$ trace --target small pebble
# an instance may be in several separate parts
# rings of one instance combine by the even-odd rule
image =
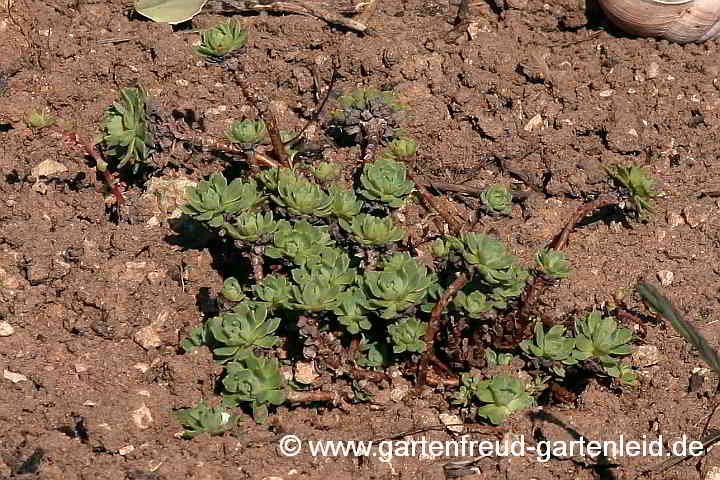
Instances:
[[[3,373],[3,377],[13,383],[18,383],[23,381],[27,381],[28,379],[27,377],[21,374],[9,371],[10,370],[4,370]]]
[[[452,414],[446,414],[442,413],[444,414],[439,414],[439,418],[442,423],[446,425],[448,430],[455,433],[461,433],[464,431],[464,427],[462,419],[458,415]]]
[[[0,321],[0,337],[8,337],[14,334],[15,331],[11,324],[6,321],[2,321],[1,323]]]
[[[135,447],[133,445],[129,445],[118,449],[118,453],[122,456],[128,455],[130,453],[134,451]]]

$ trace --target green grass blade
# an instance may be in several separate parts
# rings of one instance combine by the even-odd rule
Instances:
[[[647,283],[642,283],[638,285],[638,290],[640,294],[647,303],[670,322],[674,329],[686,338],[698,351],[700,355],[705,361],[716,373],[720,374],[720,356],[717,352],[698,331],[693,325],[684,319],[669,299],[662,294],[659,289],[652,285]]]

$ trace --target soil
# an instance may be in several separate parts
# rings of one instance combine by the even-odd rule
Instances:
[[[32,111],[47,111],[63,125],[89,139],[99,135],[106,110],[124,86],[142,85],[151,93],[158,109],[193,111],[209,133],[222,135],[232,121],[254,112],[224,70],[190,53],[198,35],[187,30],[211,27],[225,17],[208,10],[195,17],[190,28],[177,28],[132,17],[124,3],[20,0],[2,0],[0,18],[0,299],[0,318],[14,329],[0,340],[0,477],[47,479],[446,478],[445,466],[461,458],[414,456],[383,462],[377,458],[281,456],[277,440],[289,432],[305,440],[377,439],[439,423],[439,413],[457,413],[438,389],[411,390],[404,398],[336,407],[279,407],[267,425],[256,425],[248,415],[228,435],[181,440],[173,411],[210,399],[221,370],[205,349],[183,355],[177,346],[191,328],[201,324],[232,260],[211,249],[205,236],[179,235],[172,227],[183,180],[196,181],[231,164],[176,143],[154,157],[156,169],[149,184],[134,182],[127,186],[122,221],[115,223],[83,154],[55,135],[27,128],[25,121]],[[508,219],[486,222],[526,262],[559,231],[578,206],[609,189],[603,166],[624,162],[647,167],[660,182],[655,214],[640,222],[628,222],[614,209],[586,220],[571,234],[567,252],[574,268],[572,275],[543,293],[540,306],[555,319],[620,304],[631,311],[648,313],[633,290],[638,280],[656,280],[659,271],[675,274],[666,290],[713,345],[719,344],[720,187],[720,91],[717,41],[683,46],[660,40],[631,38],[610,27],[596,9],[575,1],[512,0],[503,11],[483,2],[471,6],[469,25],[452,34],[457,5],[429,0],[382,2],[366,21],[372,33],[365,36],[303,15],[235,15],[251,35],[240,60],[260,103],[274,102],[284,129],[301,128],[317,106],[312,69],[326,88],[335,60],[338,66],[337,92],[361,85],[393,89],[410,108],[402,127],[419,142],[421,173],[428,180],[478,188],[498,181],[528,195]],[[689,392],[692,371],[706,366],[690,346],[663,321],[644,316],[623,322],[637,331],[636,348],[657,353],[650,361],[634,356],[640,377],[638,387],[618,389],[602,379],[592,379],[575,400],[536,407],[530,415],[514,415],[503,427],[508,435],[524,435],[527,441],[570,439],[574,432],[589,439],[699,438],[713,404],[715,375],[704,370],[704,386]],[[557,457],[543,464],[530,457],[480,459],[465,478],[550,479],[631,478],[662,460],[648,456],[602,459]],[[718,449],[683,463],[660,475],[665,479],[708,478],[720,465]],[[320,128],[310,131],[330,159],[351,167],[357,161],[358,149],[336,148]],[[41,178],[34,169],[45,160],[59,161],[66,169]],[[353,1],[324,1],[329,11],[351,11]],[[428,439],[447,440],[455,435],[443,428],[423,433]],[[457,194],[447,198],[463,206]]]

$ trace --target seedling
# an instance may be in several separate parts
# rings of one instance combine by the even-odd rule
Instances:
[[[240,25],[234,22],[230,22],[217,25],[201,34],[201,44],[193,50],[200,55],[205,56],[216,61],[222,61],[229,55],[241,48],[246,44],[248,36],[247,31],[241,28]]]

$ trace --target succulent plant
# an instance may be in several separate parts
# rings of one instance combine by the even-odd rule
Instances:
[[[337,308],[339,304],[341,294],[346,286],[335,282],[326,277],[316,274],[306,279],[306,281],[300,284],[291,286],[291,295],[288,304],[290,308],[312,312],[331,311]]]
[[[105,127],[106,134],[103,138],[109,154],[120,158],[117,169],[129,164],[136,170],[140,164],[144,162],[150,157],[154,142],[148,126],[147,107],[147,93],[141,88],[124,88],[120,90],[121,100],[115,103],[108,109]]]
[[[286,276],[280,274],[274,273],[264,277],[263,281],[254,285],[253,289],[258,298],[267,303],[270,308],[287,304],[290,298],[291,292],[291,285]]]
[[[513,355],[509,353],[499,353],[490,348],[486,348],[484,354],[488,366],[495,366],[510,365],[513,359]]]
[[[407,309],[422,302],[426,296],[430,288],[436,281],[435,275],[428,272],[427,268],[406,253],[396,253],[384,262],[382,270],[365,272],[362,282],[368,297],[370,307],[376,310],[382,310],[381,317],[387,319],[394,318]]]
[[[339,176],[340,172],[339,166],[335,163],[327,162],[321,162],[315,166],[311,168],[312,174],[321,182],[327,182]]]
[[[612,377],[617,379],[621,384],[628,385],[635,385],[637,382],[637,375],[634,369],[630,366],[624,363],[618,361],[611,365],[607,365],[604,367],[607,374]]]
[[[593,311],[583,319],[576,320],[575,324],[576,336],[576,348],[589,357],[596,357],[602,364],[615,364],[617,360],[610,355],[629,355],[632,350],[630,343],[632,336],[632,331],[627,328],[619,328],[614,317],[603,317],[599,311]]]
[[[212,435],[219,435],[233,428],[239,417],[226,412],[222,406],[214,407],[209,406],[205,402],[201,402],[196,407],[180,410],[176,413],[176,417],[179,422],[185,429],[182,434],[183,438],[190,439],[197,435],[205,433]]]
[[[466,262],[474,267],[488,284],[493,285],[499,284],[508,278],[507,272],[514,263],[515,259],[507,250],[505,245],[501,242],[484,233],[469,232],[461,234],[461,241],[463,245],[462,254]]]
[[[407,171],[405,166],[401,163],[391,160],[380,159],[372,163],[365,165],[360,180],[362,187],[360,194],[370,200],[386,203],[389,207],[397,208],[401,207],[415,186],[413,182],[407,179]]]
[[[241,402],[250,402],[253,412],[253,417],[257,423],[264,423],[268,415],[268,405],[278,406],[285,402],[287,396],[285,388],[285,379],[280,370],[278,360],[259,357],[252,355],[239,362],[234,362],[227,365],[225,377],[222,381],[224,389],[227,393],[226,402],[237,405]]]
[[[224,176],[220,173],[213,173],[207,181],[201,181],[197,186],[188,188],[189,203],[184,206],[183,211],[198,221],[205,223],[211,227],[222,227],[225,223],[225,215],[253,208],[263,202],[264,198],[257,189],[257,185],[254,179],[244,182],[240,179],[235,179],[229,184]]]
[[[223,288],[220,293],[223,297],[233,302],[240,302],[246,299],[243,289],[238,280],[234,277],[229,277],[224,281]]]
[[[369,368],[380,368],[389,364],[392,354],[387,343],[371,342],[369,343],[361,343],[361,344],[358,350],[358,357],[356,361],[359,366]]]
[[[529,272],[524,268],[513,264],[508,270],[502,270],[497,272],[495,279],[498,283],[491,291],[490,296],[494,303],[495,308],[502,309],[507,308],[507,300],[512,298],[519,297],[522,293],[526,285],[527,280],[529,277]]]
[[[40,111],[36,111],[31,113],[28,119],[27,123],[31,128],[40,129],[48,127],[54,123],[54,119],[48,113]]]
[[[241,145],[244,150],[254,150],[260,144],[268,142],[268,135],[266,126],[263,120],[253,120],[245,119],[241,121],[234,121],[227,133],[227,137],[230,141]]]
[[[238,23],[232,22],[219,24],[201,34],[201,44],[194,49],[195,52],[204,56],[219,60],[236,50],[240,49],[246,44],[248,35],[246,30],[242,29]]]
[[[223,228],[231,238],[245,242],[266,243],[272,238],[272,234],[277,230],[279,223],[274,220],[272,211],[267,211],[266,213],[258,212],[243,211],[232,218],[232,222],[225,222]]]
[[[560,377],[565,377],[565,371],[563,365],[574,365],[583,360],[587,359],[590,356],[584,352],[578,351],[575,347],[576,342],[574,338],[565,336],[566,327],[559,325],[552,326],[546,333],[540,321],[535,325],[534,332],[534,341],[525,340],[520,343],[520,347],[526,354],[549,361],[549,365],[553,372]]]
[[[253,348],[270,348],[278,343],[279,337],[273,335],[281,323],[279,318],[267,318],[268,310],[264,304],[257,304],[255,310],[251,309],[247,303],[241,303],[230,312],[226,312],[221,315],[208,320],[206,327],[215,342],[221,346],[213,348],[213,354],[224,362],[243,359],[252,354]]]
[[[277,193],[281,178],[283,182],[293,182],[298,180],[299,178],[294,170],[284,167],[273,167],[263,171],[257,175],[257,177],[267,190]]]
[[[277,259],[285,257],[289,258],[297,265],[303,265],[311,258],[317,255],[318,249],[322,247],[332,246],[334,242],[331,238],[327,227],[321,226],[314,226],[304,220],[300,220],[291,225],[289,222],[281,221],[273,239],[273,246],[268,246],[265,250],[265,254],[269,257]]]
[[[385,150],[382,158],[395,161],[402,161],[412,157],[416,154],[417,148],[417,143],[415,140],[407,138],[399,138],[392,141]]]
[[[357,198],[353,191],[346,190],[336,185],[331,185],[328,190],[328,193],[331,199],[331,208],[332,214],[341,219],[349,220],[359,214],[363,206],[363,202]]]
[[[383,92],[373,88],[360,88],[338,98],[341,107],[331,112],[332,126],[343,134],[357,142],[361,141],[368,133],[369,127],[373,123],[382,125],[384,131],[378,132],[382,137],[392,136],[392,129],[397,123],[397,113],[405,107],[398,102],[393,93],[387,91]]]
[[[512,195],[506,187],[500,184],[493,184],[480,194],[480,198],[485,210],[491,213],[509,215],[512,210]]]
[[[292,273],[293,280],[298,284],[308,283],[315,277],[322,277],[333,283],[340,285],[348,285],[354,283],[357,275],[355,269],[350,268],[350,258],[345,252],[339,249],[331,247],[320,247],[314,256],[309,259],[305,264],[293,270]]]
[[[488,380],[482,381],[466,373],[461,376],[462,385],[455,396],[454,402],[466,406],[473,398],[487,404],[474,410],[477,415],[488,420],[498,426],[510,415],[516,411],[531,407],[535,402],[527,391],[524,382],[518,379],[504,375],[497,375]]]
[[[180,345],[183,351],[187,353],[191,352],[196,348],[207,344],[206,338],[207,334],[205,327],[198,327],[191,329],[189,336],[182,341]]]
[[[544,274],[553,279],[558,280],[563,278],[567,278],[570,274],[571,268],[566,256],[563,252],[557,250],[546,248],[538,251],[536,255],[536,260]]]
[[[361,331],[370,329],[372,325],[367,316],[370,307],[366,296],[360,288],[353,286],[341,293],[339,297],[339,301],[337,306],[333,312],[337,317],[338,322],[345,327],[350,334],[357,334]]]
[[[391,217],[387,216],[383,218],[368,214],[361,213],[353,217],[351,221],[341,219],[339,223],[342,228],[353,235],[354,240],[363,245],[382,245],[400,241],[405,238],[406,234],[404,229],[394,226]]]
[[[272,196],[273,201],[277,204],[288,209],[289,212],[294,215],[300,215],[322,217],[332,214],[332,198],[318,185],[310,182],[303,178],[299,178],[288,175],[280,175],[278,179],[277,190],[277,195]]]
[[[422,322],[415,318],[403,318],[388,326],[388,332],[393,344],[393,352],[397,354],[405,352],[414,352],[421,353],[425,351],[426,347],[424,340],[424,336],[428,326],[426,322]]]
[[[634,166],[627,166],[615,165],[607,171],[618,182],[628,190],[630,203],[635,211],[639,215],[647,211],[651,213],[654,211],[651,202],[652,198],[657,196],[652,187],[653,181],[646,169]]]
[[[467,294],[462,291],[458,292],[453,300],[453,305],[458,309],[464,311],[467,316],[474,319],[480,319],[484,317],[484,314],[492,310],[494,306],[493,302],[489,300],[485,294],[477,290],[475,290]]]

